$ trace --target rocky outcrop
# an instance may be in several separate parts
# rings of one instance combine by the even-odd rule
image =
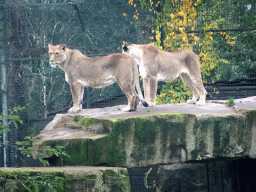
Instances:
[[[247,99],[246,101],[239,100],[234,107],[229,107],[224,104],[214,103],[206,103],[206,106],[198,106],[186,104],[180,104],[160,105],[148,108],[139,107],[138,111],[129,113],[121,112],[120,107],[112,107],[100,109],[95,109],[83,110],[77,114],[60,114],[41,132],[33,146],[38,149],[46,145],[62,145],[66,147],[66,151],[72,158],[63,158],[63,164],[74,166],[80,165],[84,166],[106,164],[110,166],[137,167],[158,164],[178,163],[193,160],[199,160],[226,157],[250,157],[254,158],[256,155],[256,107],[255,102],[251,102]]]

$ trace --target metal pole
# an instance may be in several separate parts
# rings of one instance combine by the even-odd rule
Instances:
[[[1,52],[1,62],[2,80],[2,107],[3,113],[4,115],[8,115],[7,98],[7,92],[6,75],[6,68],[4,56],[2,53],[3,53],[3,49]],[[8,140],[8,134],[9,133],[5,132],[3,134],[3,159],[4,167],[7,167],[7,146],[6,144]],[[6,119],[3,120],[3,125],[8,125],[8,120]]]
[[[2,89],[2,112],[4,115],[8,115],[7,96],[7,83],[6,68],[5,53],[6,41],[7,31],[6,18],[7,20],[6,13],[7,8],[2,7],[3,9],[3,17],[2,19],[3,23],[3,27],[2,34],[0,34],[2,40],[2,45],[0,51],[0,58],[2,77],[1,87]],[[5,132],[3,134],[3,161],[4,167],[7,167],[7,160],[8,155],[7,146],[6,144],[8,140],[8,134],[9,133]],[[3,125],[8,125],[8,120],[6,119],[4,120],[3,121]],[[6,1],[8,0],[2,2],[4,3],[4,4],[9,2]]]
[[[84,91],[85,91],[86,101],[86,109],[92,108],[91,107],[90,96],[91,88],[90,87],[86,87]],[[85,39],[86,38],[83,38],[84,53],[86,56],[86,51],[85,44],[86,46]]]

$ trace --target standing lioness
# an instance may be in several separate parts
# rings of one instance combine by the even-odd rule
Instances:
[[[70,85],[72,96],[73,102],[73,106],[68,112],[76,112],[82,109],[81,102],[83,98],[84,87],[102,88],[103,87],[108,86],[116,82],[128,98],[128,106],[123,109],[123,111],[132,111],[136,110],[137,104],[139,99],[137,94],[135,90],[135,83],[139,84],[137,65],[133,58],[127,55],[121,54],[114,54],[103,57],[91,58],[85,56],[77,50],[72,50],[67,48],[65,44],[57,45],[56,46],[49,44],[49,58],[51,67],[55,67],[59,66],[65,73],[65,79]],[[139,89],[138,92],[142,92]]]
[[[141,45],[137,44],[127,45],[123,45],[123,53],[132,56],[136,61],[139,66],[140,75],[141,75],[143,79],[145,100],[151,105],[155,105],[156,98],[157,86],[158,81],[166,81],[164,82],[172,81],[179,76],[180,76],[187,86],[189,88],[192,90],[193,94],[192,100],[188,100],[187,103],[195,103],[198,105],[205,105],[205,98],[207,93],[204,87],[200,71],[200,65],[199,60],[197,56],[193,51],[187,50],[182,50],[171,52],[162,51],[158,50],[155,45],[147,44]]]

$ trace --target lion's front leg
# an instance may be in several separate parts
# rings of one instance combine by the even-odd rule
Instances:
[[[81,86],[81,90],[80,99],[81,101],[79,107],[81,111],[82,109],[83,100],[84,92],[84,88],[85,87]]]
[[[78,112],[78,111],[82,109],[80,109],[81,99],[81,93],[82,87],[81,85],[77,83],[72,83],[74,84],[70,84],[71,94],[72,92],[73,107],[69,109],[69,112]]]

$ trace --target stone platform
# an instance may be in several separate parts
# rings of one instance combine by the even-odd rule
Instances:
[[[256,158],[256,97],[250,97],[250,98],[235,100],[235,106],[231,107],[227,106],[224,101],[207,101],[206,106],[198,106],[190,104],[173,104],[159,105],[146,108],[138,105],[138,111],[132,112],[122,112],[123,105],[98,109],[86,109],[74,114],[58,114],[51,123],[50,122],[37,138],[37,140],[34,144],[35,149],[39,149],[43,146],[48,145],[62,145],[66,147],[66,151],[72,158],[63,158],[63,165],[68,166],[91,166],[104,164],[117,167],[138,167],[156,164],[166,164],[215,158],[235,157],[236,158],[249,157]]]

